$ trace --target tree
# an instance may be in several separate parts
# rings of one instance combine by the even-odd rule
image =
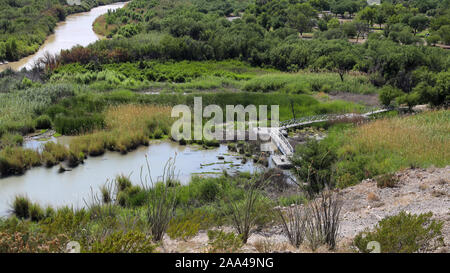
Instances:
[[[439,29],[438,34],[440,35],[441,39],[441,41],[447,45],[450,45],[450,25],[444,25]]]
[[[438,35],[433,34],[429,36],[426,39],[428,45],[435,46],[440,40],[440,36]]]
[[[11,39],[6,42],[5,51],[5,56],[8,61],[14,61],[17,59],[18,55],[18,48],[17,43],[15,39]]]
[[[333,64],[333,69],[338,73],[340,77],[342,82],[344,81],[344,75],[349,71],[353,69],[353,68],[356,64],[356,59],[353,53],[349,50],[347,50],[343,51],[337,52],[331,55],[331,57]]]
[[[331,29],[338,28],[340,25],[340,23],[338,19],[336,18],[332,18],[332,19],[328,21],[327,25],[327,29]]]
[[[357,30],[355,24],[351,22],[347,22],[342,25],[342,28],[344,32],[347,36],[349,38],[353,37],[357,35]]]
[[[356,33],[357,41],[358,42],[360,37],[364,39],[365,35],[369,32],[370,29],[368,23],[364,21],[359,20],[355,20],[354,23],[356,29]]]
[[[371,26],[372,26],[376,17],[377,12],[375,8],[369,6],[360,11],[359,14],[358,13],[360,19],[363,20],[367,21],[370,25]]]
[[[421,82],[413,89],[413,93],[417,93],[419,95],[421,103],[428,103],[433,106],[438,106],[450,103],[450,72],[440,72],[435,78],[434,86],[430,85],[430,83],[426,81]]]
[[[419,104],[420,100],[420,94],[416,92],[411,92],[413,93],[405,94],[397,98],[397,102],[400,104],[406,104],[411,112],[412,110],[412,108],[418,104]]]
[[[379,9],[378,9],[375,16],[374,21],[374,22],[380,26],[380,30],[381,29],[383,24],[386,22],[386,18],[384,13]]]
[[[429,23],[429,19],[424,15],[416,15],[418,16],[411,17],[409,20],[408,24],[413,30],[415,35],[419,32],[420,32],[426,29]]]
[[[306,32],[311,31],[311,30],[314,25],[313,19],[316,15],[316,11],[308,4],[300,4],[292,8],[288,14],[288,21],[290,26],[296,29],[300,32],[301,36],[303,36],[303,33]]]

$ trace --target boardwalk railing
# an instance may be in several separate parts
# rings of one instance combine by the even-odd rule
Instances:
[[[327,114],[312,116],[303,117],[295,119],[288,120],[280,122],[280,130],[293,128],[311,124],[329,121],[331,120],[335,120],[347,118],[361,117],[366,118],[376,114],[392,111],[394,109],[388,108],[389,109],[384,109],[371,111],[364,114],[356,114],[352,113],[348,114]]]
[[[333,120],[345,119],[358,117],[367,118],[373,115],[390,111],[394,110],[391,108],[386,109],[375,110],[362,114],[352,114],[354,113],[346,114],[330,114],[311,116],[288,120],[286,121],[280,122],[280,128],[271,128],[270,133],[271,138],[275,143],[278,148],[283,155],[290,156],[294,153],[294,149],[289,142],[287,138],[283,135],[282,130],[284,130],[301,126]]]

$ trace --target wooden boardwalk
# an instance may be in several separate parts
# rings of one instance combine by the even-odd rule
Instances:
[[[369,118],[370,116],[391,111],[394,109],[383,109],[379,110],[376,110],[362,114],[352,114],[354,113],[337,115],[336,114],[322,115],[312,116],[295,119],[284,121],[280,123],[280,127],[276,128],[259,128],[263,131],[270,133],[271,140],[276,146],[282,155],[271,156],[276,166],[284,168],[292,165],[289,159],[294,153],[294,149],[289,142],[287,138],[283,135],[282,131],[285,130],[308,125],[334,120],[344,119],[359,118],[357,117],[365,118]]]

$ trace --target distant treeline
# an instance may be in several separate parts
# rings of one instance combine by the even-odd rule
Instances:
[[[162,60],[213,60],[236,59],[248,62],[255,66],[272,67],[285,71],[297,71],[303,69],[319,72],[330,71],[339,73],[343,81],[347,72],[353,70],[369,74],[373,84],[377,86],[391,85],[394,89],[387,90],[387,103],[402,95],[402,103],[410,104],[429,101],[432,96],[437,105],[448,101],[449,93],[448,84],[449,78],[450,52],[433,46],[425,46],[420,43],[409,43],[398,40],[407,32],[413,39],[420,29],[414,30],[402,21],[409,22],[415,15],[426,16],[421,12],[441,14],[447,14],[448,9],[445,1],[429,1],[436,4],[432,10],[418,7],[419,1],[404,1],[395,5],[387,2],[378,7],[368,6],[360,1],[338,1],[322,6],[316,1],[261,1],[224,1],[230,5],[229,14],[212,9],[207,11],[200,0],[153,1],[134,0],[125,8],[107,14],[107,21],[121,25],[111,40],[103,40],[84,48],[78,47],[71,50],[62,51],[59,62],[63,64],[78,62],[82,64],[99,64],[157,59]],[[299,29],[306,18],[313,26],[325,18],[318,16],[319,10],[328,8],[345,2],[360,3],[353,13],[357,14],[353,22],[334,25],[331,21],[336,17],[329,18],[327,29],[317,30],[314,39],[300,39]],[[364,13],[371,9],[378,11],[392,8],[394,13],[387,19],[384,31],[369,31],[370,25],[380,21],[373,21]],[[357,28],[360,22],[368,25],[367,32],[356,36],[367,37],[365,44],[350,43],[348,40],[353,34],[335,36],[330,34],[342,32],[351,24]],[[241,19],[230,20],[224,17],[243,12]],[[425,94],[409,96],[414,90]],[[436,83],[439,77],[439,90],[434,90]],[[264,14],[269,14],[270,22],[266,22]],[[243,3],[249,4],[242,12]],[[440,17],[430,17],[431,22]]]

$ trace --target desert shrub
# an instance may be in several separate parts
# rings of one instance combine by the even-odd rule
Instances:
[[[199,230],[209,227],[211,224],[212,219],[212,215],[207,211],[200,209],[188,212],[180,217],[173,218],[169,224],[167,231],[167,234],[173,239],[179,238],[183,240],[186,240],[193,237],[197,235]]]
[[[278,210],[279,214],[282,224],[283,228],[283,232],[288,239],[292,246],[299,247],[302,243],[304,239],[305,233],[305,228],[306,220],[303,208],[297,205],[296,206],[290,207],[285,211]]]
[[[317,198],[309,203],[305,210],[306,218],[306,237],[311,248],[314,250],[319,246],[326,243],[331,249],[335,248],[340,225],[340,213],[343,205],[342,201],[338,195],[330,191],[323,191]]]
[[[151,185],[146,190],[149,194],[146,211],[147,221],[150,226],[152,236],[155,241],[161,241],[168,226],[174,215],[176,204],[176,194],[173,192],[171,182],[176,181],[175,176],[175,168],[173,160],[169,160],[164,167],[164,174],[162,177],[163,180],[158,183],[151,182]],[[149,184],[145,177],[145,180],[140,182],[144,185],[149,185]],[[150,176],[150,168],[147,161],[148,176]]]
[[[367,230],[359,233],[354,239],[353,244],[360,252],[370,252],[371,250],[367,248],[369,242],[375,241],[380,244],[382,253],[405,253],[428,252],[443,244],[443,239],[442,232],[443,222],[434,220],[431,220],[433,213],[429,213],[417,215],[407,213],[403,211],[397,215],[386,217],[378,223],[373,231]]]
[[[43,234],[27,232],[26,233],[22,232],[0,232],[0,253],[60,253],[64,252],[68,240],[67,236],[61,234],[56,236],[44,236]]]
[[[261,190],[270,178],[271,177],[260,180],[257,174],[256,174],[250,179],[245,180],[243,197],[238,201],[232,197],[232,192],[228,194],[229,202],[228,209],[229,207],[233,227],[235,228],[243,242],[246,243],[248,239],[253,232],[255,227],[261,219],[261,206],[264,207],[263,203],[264,203],[263,195]],[[266,215],[268,210],[264,210]]]
[[[398,177],[394,174],[385,174],[377,177],[376,176],[377,187],[380,188],[385,188],[387,187],[392,188],[396,186],[398,182]]]
[[[92,245],[90,249],[87,249],[87,252],[96,253],[153,253],[156,249],[156,245],[152,243],[150,237],[140,231],[136,231],[132,230],[127,232],[121,231],[117,231],[109,235],[104,239],[95,241]]]
[[[50,117],[46,115],[40,115],[36,120],[36,124],[35,128],[38,129],[48,129],[52,127],[52,123]]]
[[[209,252],[216,253],[230,253],[237,252],[243,245],[243,241],[240,235],[237,235],[232,232],[228,233],[221,230],[208,230],[209,248]]]

